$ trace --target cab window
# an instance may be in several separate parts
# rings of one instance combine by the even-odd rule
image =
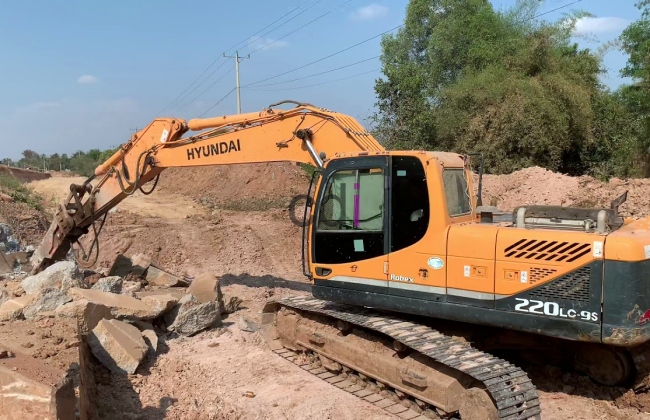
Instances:
[[[361,169],[359,170],[341,170],[332,175],[325,190],[318,220],[318,230],[359,231],[383,231],[384,207],[384,175],[382,169]]]
[[[465,176],[465,172],[462,168],[443,169],[443,181],[448,214],[452,217],[469,214],[471,211],[471,205],[470,194],[467,181]]]
[[[322,264],[338,264],[365,260],[387,254],[385,243],[385,212],[386,214],[384,179],[386,171],[382,168],[369,168],[367,169],[348,169],[335,171],[328,179],[320,199],[320,206],[317,216],[314,240],[314,262]]]

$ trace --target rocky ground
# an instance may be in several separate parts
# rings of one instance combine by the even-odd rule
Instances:
[[[171,289],[121,272],[122,294],[146,303],[142,292],[172,290],[172,308],[181,309],[183,297],[191,295],[186,285],[207,273],[219,276],[225,304],[234,296],[242,300],[236,312],[219,311],[220,321],[189,336],[167,328],[171,323],[163,315],[147,320],[154,328],[158,342],[155,355],[147,352],[121,387],[103,389],[107,406],[120,408],[121,418],[170,419],[318,419],[397,418],[316,378],[270,352],[257,332],[244,331],[243,319],[258,322],[263,302],[270,297],[309,293],[309,286],[301,275],[300,250],[300,227],[292,223],[288,203],[307,189],[308,180],[300,168],[289,164],[271,164],[253,167],[244,165],[229,169],[201,168],[165,171],[157,191],[152,196],[135,195],[126,199],[110,217],[102,234],[100,258],[95,269],[103,274],[90,276],[79,273],[80,283],[56,283],[49,293],[34,310],[34,300],[8,315],[0,309],[0,336],[12,350],[27,353],[75,375],[78,343],[72,318],[75,306],[94,297],[87,292],[112,293],[114,284],[97,283],[99,277],[108,276],[118,254],[133,257],[139,254],[178,279]],[[627,188],[631,191],[624,209],[631,214],[649,214],[650,204],[642,195],[650,186],[650,180],[600,182],[586,177],[572,178],[533,167],[507,176],[486,176],[484,180],[484,204],[492,202],[505,211],[526,203],[576,205],[607,204]],[[602,389],[580,375],[545,366],[530,368],[530,375],[538,387],[545,419],[650,419],[650,405],[619,390]],[[11,225],[22,245],[37,245],[47,226],[48,213],[29,212],[17,203],[5,202],[0,211],[0,223]],[[51,203],[66,196],[68,184],[82,179],[54,177],[29,184]],[[44,295],[43,290],[21,277],[4,276],[4,301],[26,296],[25,284],[31,295]],[[269,187],[277,197],[255,194]]]

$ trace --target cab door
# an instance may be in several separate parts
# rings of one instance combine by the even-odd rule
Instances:
[[[444,301],[446,297],[446,229],[439,228],[441,215],[434,211],[430,197],[440,196],[433,189],[437,185],[428,181],[428,175],[433,174],[433,180],[438,169],[434,165],[427,167],[419,155],[394,155],[391,160],[390,195],[390,230],[389,279],[389,294],[397,296],[437,302]]]
[[[387,290],[387,258],[389,246],[387,228],[387,208],[388,196],[386,179],[388,172],[388,156],[362,157],[332,161],[324,172],[321,187],[316,198],[316,210],[313,227],[312,246],[312,274],[315,285],[357,290],[385,294]]]

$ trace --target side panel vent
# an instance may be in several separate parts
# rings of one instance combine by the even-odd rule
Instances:
[[[536,267],[531,267],[529,275],[529,283],[532,285],[539,283],[551,276],[555,274],[558,271],[555,269],[542,268]]]
[[[566,300],[586,303],[590,303],[590,267],[583,267],[579,269],[535,290],[530,291],[530,296],[550,300]]]
[[[505,257],[510,258],[543,261],[568,262],[572,262],[590,253],[592,247],[590,243],[567,242],[523,239],[507,247],[504,251]]]

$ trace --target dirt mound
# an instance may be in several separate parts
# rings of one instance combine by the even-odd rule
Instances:
[[[528,205],[533,204],[584,207],[609,207],[611,202],[626,191],[628,191],[627,201],[619,208],[622,214],[634,216],[642,216],[650,214],[650,201],[645,197],[650,188],[650,179],[639,179],[623,180],[615,178],[606,183],[589,176],[573,177],[557,173],[538,167],[531,167],[506,175],[485,175],[483,181],[483,205],[495,205],[502,210],[510,211],[519,205]]]
[[[52,175],[49,173],[44,173],[25,169],[9,167],[4,165],[0,165],[0,174],[5,174],[17,179],[22,183],[28,182],[50,178]]]
[[[172,168],[162,173],[159,185],[161,191],[181,194],[191,197],[197,202],[213,208],[217,208],[244,211],[252,211],[286,207],[294,196],[306,194],[309,182],[306,172],[300,166],[286,162],[272,162],[266,163],[188,168]]]
[[[241,212],[217,210],[208,215],[194,215],[183,219],[167,218],[147,218],[134,213],[117,211],[109,216],[100,238],[101,247],[99,266],[109,268],[118,252],[128,255],[143,253],[151,256],[159,265],[175,275],[193,277],[206,271],[221,275],[228,274],[236,275],[245,274],[256,276],[271,275],[292,279],[301,279],[300,227],[290,222],[288,211],[276,209],[268,212]]]
[[[184,195],[165,192],[160,193],[157,191],[150,195],[145,195],[138,190],[132,195],[127,197],[116,207],[120,211],[126,211],[146,217],[177,218],[184,218],[189,215],[204,213],[202,207],[198,205],[190,198]],[[85,181],[83,177],[56,177],[32,182],[26,185],[42,196],[50,211],[56,210],[55,205],[66,199],[69,193],[69,187],[71,183],[81,184]]]
[[[6,202],[0,201],[0,222],[8,225],[11,229],[16,240],[23,246],[31,245],[36,246],[41,242],[45,233],[49,227],[49,220],[44,212],[34,209],[25,203],[15,202]]]

